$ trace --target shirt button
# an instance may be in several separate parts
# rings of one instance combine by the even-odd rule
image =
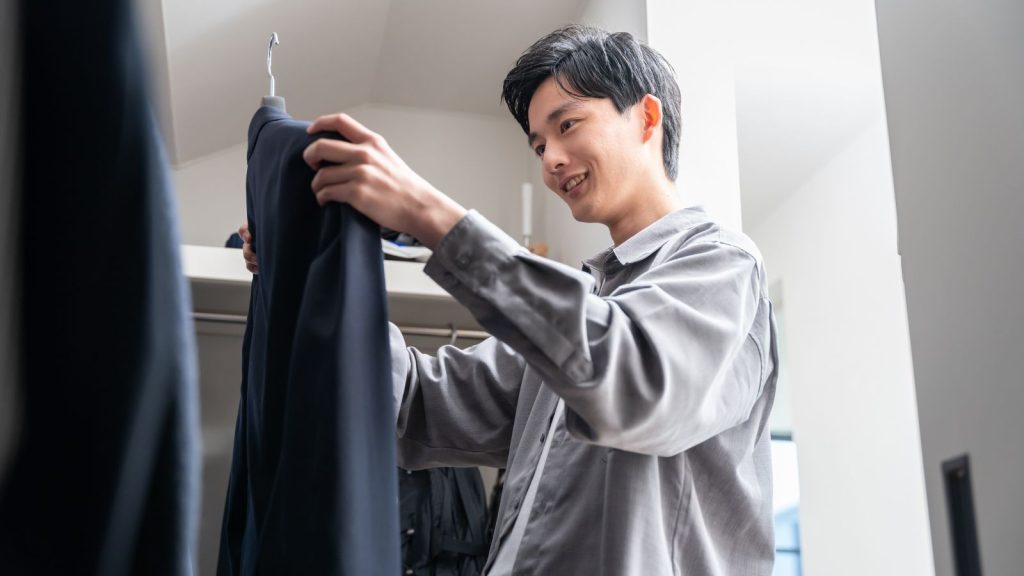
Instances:
[[[465,268],[468,266],[470,259],[467,254],[461,254],[455,258],[455,262],[457,266],[461,268]]]
[[[543,444],[546,438],[546,434],[544,433],[542,433],[540,437],[540,443],[542,443]]]
[[[404,572],[405,575],[410,576],[414,574],[414,570],[412,569],[406,569]]]
[[[408,528],[405,532],[406,535],[411,536],[414,534],[415,534],[415,529],[411,528],[409,530]]]

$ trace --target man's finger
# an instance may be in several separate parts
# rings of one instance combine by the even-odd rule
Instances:
[[[307,165],[314,170],[318,170],[323,162],[328,162],[336,164],[342,164],[348,161],[355,160],[359,151],[359,147],[354,144],[344,141],[322,138],[310,144],[306,148],[303,152],[303,158]]]
[[[326,186],[315,192],[316,199],[319,205],[324,206],[330,202],[349,203],[354,190],[349,183],[339,183]]]
[[[311,188],[315,193],[325,187],[336,184],[343,184],[359,178],[362,168],[356,165],[346,163],[334,166],[326,166],[318,170],[311,182]]]
[[[340,134],[352,142],[357,143],[361,143],[371,139],[377,135],[348,115],[343,113],[318,117],[307,129],[307,133],[312,134],[318,132],[332,131]]]

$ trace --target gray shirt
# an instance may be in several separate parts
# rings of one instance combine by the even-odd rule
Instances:
[[[424,271],[468,308],[495,337],[464,350],[447,345],[433,357],[406,347],[398,330],[392,327],[399,461],[406,468],[483,465],[508,468],[487,571],[511,532],[546,444],[549,450],[515,560],[513,574],[662,575],[770,575],[773,562],[771,475],[768,418],[774,394],[777,358],[774,325],[761,256],[747,236],[719,227],[698,208],[671,213],[617,246],[586,262],[585,273],[529,253],[479,214],[471,211],[444,237]],[[549,428],[560,397],[564,402],[564,416]]]

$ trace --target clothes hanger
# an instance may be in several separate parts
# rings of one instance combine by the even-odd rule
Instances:
[[[274,46],[280,44],[278,36],[275,31],[270,37],[267,52],[267,72],[270,84],[270,88],[269,95],[262,97],[261,106],[269,106],[285,110],[285,102],[284,98],[275,95],[275,80],[272,71],[272,51]]]

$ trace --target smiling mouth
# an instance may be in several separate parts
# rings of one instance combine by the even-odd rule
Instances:
[[[566,194],[570,194],[583,182],[587,179],[587,174],[583,173],[571,179],[563,185],[563,190]]]

